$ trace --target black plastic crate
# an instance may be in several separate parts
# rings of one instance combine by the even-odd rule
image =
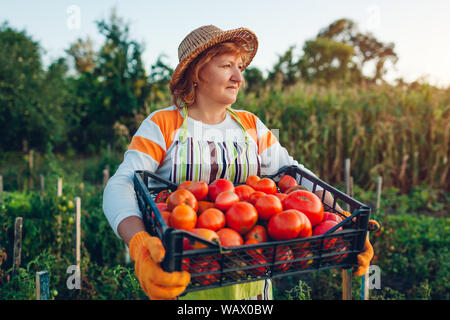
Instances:
[[[161,266],[165,271],[186,270],[191,274],[191,282],[184,293],[229,285],[333,268],[350,268],[358,263],[356,255],[363,251],[367,234],[368,223],[370,216],[370,208],[335,188],[311,175],[296,166],[287,166],[280,169],[276,174],[268,176],[277,182],[283,175],[288,174],[295,178],[300,185],[305,178],[313,183],[313,192],[317,190],[318,186],[331,193],[334,199],[333,206],[324,205],[325,211],[337,213],[345,219],[326,233],[321,235],[283,241],[272,241],[264,243],[231,247],[223,247],[216,243],[201,238],[187,231],[168,227],[161,215],[154,201],[157,194],[163,190],[176,190],[177,185],[160,177],[150,171],[136,171],[134,177],[134,184],[139,206],[143,216],[143,220],[147,231],[152,235],[160,238],[166,250],[166,254]],[[193,241],[198,241],[206,244],[208,248],[192,250],[183,250],[183,242],[186,238]],[[345,217],[336,210],[336,202],[345,210],[347,205],[350,209],[351,217]],[[152,179],[162,183],[164,187],[149,188],[149,183]],[[336,231],[340,226],[342,230]]]

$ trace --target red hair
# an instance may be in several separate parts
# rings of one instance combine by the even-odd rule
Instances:
[[[183,76],[174,87],[170,87],[170,92],[171,90],[173,104],[180,108],[183,102],[188,106],[193,104],[195,101],[195,88],[194,83],[200,82],[199,74],[201,69],[214,57],[224,54],[235,54],[241,57],[245,65],[245,60],[248,56],[249,52],[246,46],[236,41],[227,41],[215,45],[203,52],[190,63]]]

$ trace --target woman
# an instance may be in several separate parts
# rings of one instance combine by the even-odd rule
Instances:
[[[151,299],[172,299],[180,295],[189,283],[190,276],[186,271],[169,273],[164,272],[159,265],[164,256],[164,249],[159,239],[148,235],[145,230],[135,196],[132,179],[135,170],[150,170],[179,184],[187,180],[211,182],[219,178],[226,178],[236,183],[243,183],[250,174],[260,176],[275,173],[281,166],[294,164],[310,172],[291,157],[268,128],[252,113],[231,108],[244,81],[242,73],[255,56],[258,46],[257,38],[253,32],[245,28],[223,31],[214,26],[203,26],[191,32],[181,43],[178,50],[179,63],[173,74],[170,85],[174,106],[155,111],[143,122],[135,134],[120,166],[105,188],[103,202],[104,212],[116,235],[123,239],[129,247],[131,259],[135,261],[135,270],[142,288]],[[272,299],[270,281],[259,281],[186,294],[185,298],[194,299]],[[325,201],[332,204],[332,196],[327,192]],[[311,190],[312,183],[306,180],[303,184]],[[320,189],[316,193],[320,196],[324,190]]]

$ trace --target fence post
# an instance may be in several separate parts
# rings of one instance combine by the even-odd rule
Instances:
[[[75,219],[76,223],[75,224],[76,231],[75,252],[75,261],[78,268],[80,271],[81,252],[80,248],[81,240],[81,201],[80,197],[75,197],[75,209],[76,207]]]
[[[376,212],[379,213],[381,197],[382,187],[382,177],[380,176],[378,176],[377,181],[377,191],[376,208]]]
[[[103,171],[103,187],[105,188],[109,179],[110,175],[109,165],[106,165],[105,169]]]
[[[4,176],[0,175],[0,204],[3,200],[3,177]]]
[[[33,188],[33,177],[34,159],[34,151],[35,150],[31,149],[29,151],[29,181],[28,186],[30,190]]]
[[[57,222],[57,242],[58,250],[57,257],[60,258],[61,256],[61,249],[62,251],[61,240],[62,220],[61,213],[60,213],[56,216]],[[62,197],[62,178],[58,178],[57,181],[57,198]]]
[[[352,300],[352,270],[350,269],[343,269],[342,272],[342,299],[345,300]],[[344,172],[345,190],[348,195],[350,192],[351,177],[350,174],[350,159],[346,158],[348,159],[345,159],[344,168]],[[346,206],[346,210],[350,212],[350,207],[347,203]]]
[[[48,271],[38,271],[40,272],[36,272],[36,300],[49,300],[50,297],[49,292],[49,275]]]
[[[62,178],[58,178],[57,181],[57,197],[61,197],[63,192],[62,189]]]
[[[43,174],[40,174],[40,197],[41,201],[43,201],[45,192],[45,178]]]
[[[21,262],[21,256],[22,238],[22,234],[23,218],[21,217],[16,217],[15,221],[14,238],[13,262],[13,269],[17,271],[19,269]]]

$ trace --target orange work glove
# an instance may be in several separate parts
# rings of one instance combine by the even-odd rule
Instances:
[[[358,267],[354,272],[354,276],[359,277],[363,275],[367,272],[369,265],[370,267],[370,262],[373,257],[374,253],[373,248],[369,240],[369,236],[367,235],[365,246],[365,251],[364,251],[357,255],[358,263]],[[375,231],[380,228],[380,224],[375,220],[370,219],[368,223],[368,231]],[[347,217],[351,216],[351,213],[347,211],[341,211]]]
[[[163,259],[165,254],[165,250],[159,238],[150,236],[147,232],[143,231],[134,235],[129,244],[129,249],[130,257],[135,263],[135,272],[142,289],[148,296],[151,300],[157,300],[174,299],[184,291],[186,287],[190,282],[190,274],[185,271],[181,272],[177,271],[169,273],[162,270],[159,264]]]
[[[376,230],[380,229],[380,225],[376,220],[370,219],[368,222],[368,231],[378,231]],[[351,213],[347,211],[342,211],[341,213],[345,215],[347,217],[351,216]],[[356,218],[353,219],[356,220]]]
[[[369,238],[367,235],[365,246],[365,251],[364,251],[357,255],[358,262],[358,266],[356,270],[354,271],[353,275],[357,277],[364,275],[367,271],[370,265],[370,261],[372,260],[374,253],[373,248],[369,240]]]

